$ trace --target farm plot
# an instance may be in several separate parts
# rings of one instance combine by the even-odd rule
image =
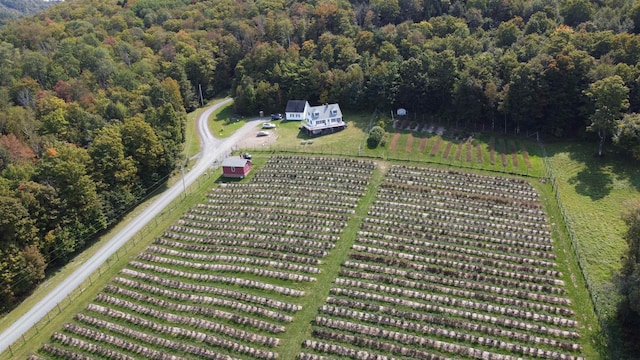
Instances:
[[[222,359],[274,359],[279,357],[278,348],[287,326],[301,309],[300,303],[316,279],[322,260],[334,246],[368,183],[374,164],[358,160],[279,156],[270,159],[255,175],[252,181],[222,184],[210,192],[206,201],[193,208],[117,275],[90,304],[70,322],[52,336],[50,343],[44,345],[33,358],[192,359],[199,358]]]
[[[511,359],[529,358],[556,359],[580,359],[581,348],[577,341],[579,336],[570,301],[565,297],[564,284],[556,267],[551,237],[538,195],[530,185],[522,180],[460,173],[438,169],[392,166],[367,216],[362,222],[355,242],[313,324],[312,333],[304,342],[298,359],[328,359],[338,357],[361,359]]]

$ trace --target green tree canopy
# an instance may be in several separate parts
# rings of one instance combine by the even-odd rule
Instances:
[[[599,138],[598,155],[602,156],[603,146],[606,139],[615,129],[616,123],[622,116],[622,111],[626,110],[629,106],[628,94],[629,90],[620,76],[615,75],[593,82],[585,93],[592,101],[595,109],[593,113],[589,116],[590,124],[587,128],[588,131],[596,132]]]

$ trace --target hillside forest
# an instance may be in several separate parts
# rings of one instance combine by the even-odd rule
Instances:
[[[186,114],[217,95],[228,94],[236,98],[234,109],[239,114],[282,112],[288,99],[306,99],[312,104],[335,102],[350,111],[389,110],[404,106],[414,116],[477,131],[491,131],[517,135],[537,131],[559,138],[574,137],[587,138],[598,152],[640,158],[640,0],[467,0],[319,0],[315,1],[275,0],[73,0],[57,3],[37,15],[9,22],[0,29],[0,291],[2,310],[7,310],[35,287],[49,268],[66,263],[75,253],[166,179],[181,161]]]
[[[28,15],[33,15],[45,9],[55,2],[42,0],[0,0],[0,26],[17,18]]]

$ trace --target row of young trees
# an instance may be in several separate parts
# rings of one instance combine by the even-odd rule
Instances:
[[[449,126],[516,133],[533,130],[561,136],[584,134],[588,127],[606,141],[612,134],[622,150],[640,156],[640,82],[640,36],[640,2],[635,0],[605,1],[596,4],[586,0],[478,0],[468,1],[424,0],[254,0],[123,0],[113,1],[81,0],[58,3],[37,16],[12,22],[0,28],[0,180],[1,237],[0,288],[4,298],[12,299],[25,293],[41,278],[47,265],[66,261],[97,230],[103,229],[175,168],[184,138],[184,115],[217,94],[229,92],[236,98],[235,109],[238,113],[282,112],[288,99],[307,99],[310,103],[339,102],[346,109],[387,111],[402,106],[418,120],[443,122]]]

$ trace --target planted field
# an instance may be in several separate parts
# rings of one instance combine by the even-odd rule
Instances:
[[[421,132],[413,132],[403,131],[387,133],[389,144],[385,147],[374,149],[364,148],[360,155],[399,160],[407,160],[419,162],[438,163],[459,166],[465,168],[476,168],[498,172],[504,172],[532,176],[544,176],[538,144],[523,138],[509,138],[498,135],[477,134],[473,137],[459,138]]]
[[[205,358],[222,359],[245,358],[278,359],[278,346],[285,331],[301,307],[301,299],[316,280],[322,260],[334,246],[368,183],[374,163],[354,160],[293,157],[273,157],[250,182],[223,184],[210,192],[207,201],[192,209],[125,268],[86,308],[52,337],[50,343],[43,346],[36,356],[44,358],[84,358],[101,357],[122,359],[139,358]]]
[[[210,192],[206,200],[191,209],[115,277],[92,302],[53,335],[32,358],[79,359],[99,358],[214,359],[516,359],[520,358],[579,359],[582,353],[577,324],[557,266],[550,234],[537,192],[523,180],[461,173],[429,168],[391,166],[383,182],[372,161],[273,155],[248,181],[222,183]],[[476,153],[470,145],[462,154]]]
[[[299,359],[325,359],[339,357],[366,359],[440,359],[453,358],[486,359],[515,359],[519,358],[580,359],[580,346],[576,342],[579,337],[570,302],[565,296],[564,284],[554,262],[553,245],[537,193],[525,181],[422,168],[394,166],[388,174],[367,217],[362,222],[358,236],[327,298],[314,321],[312,336],[305,340]]]

